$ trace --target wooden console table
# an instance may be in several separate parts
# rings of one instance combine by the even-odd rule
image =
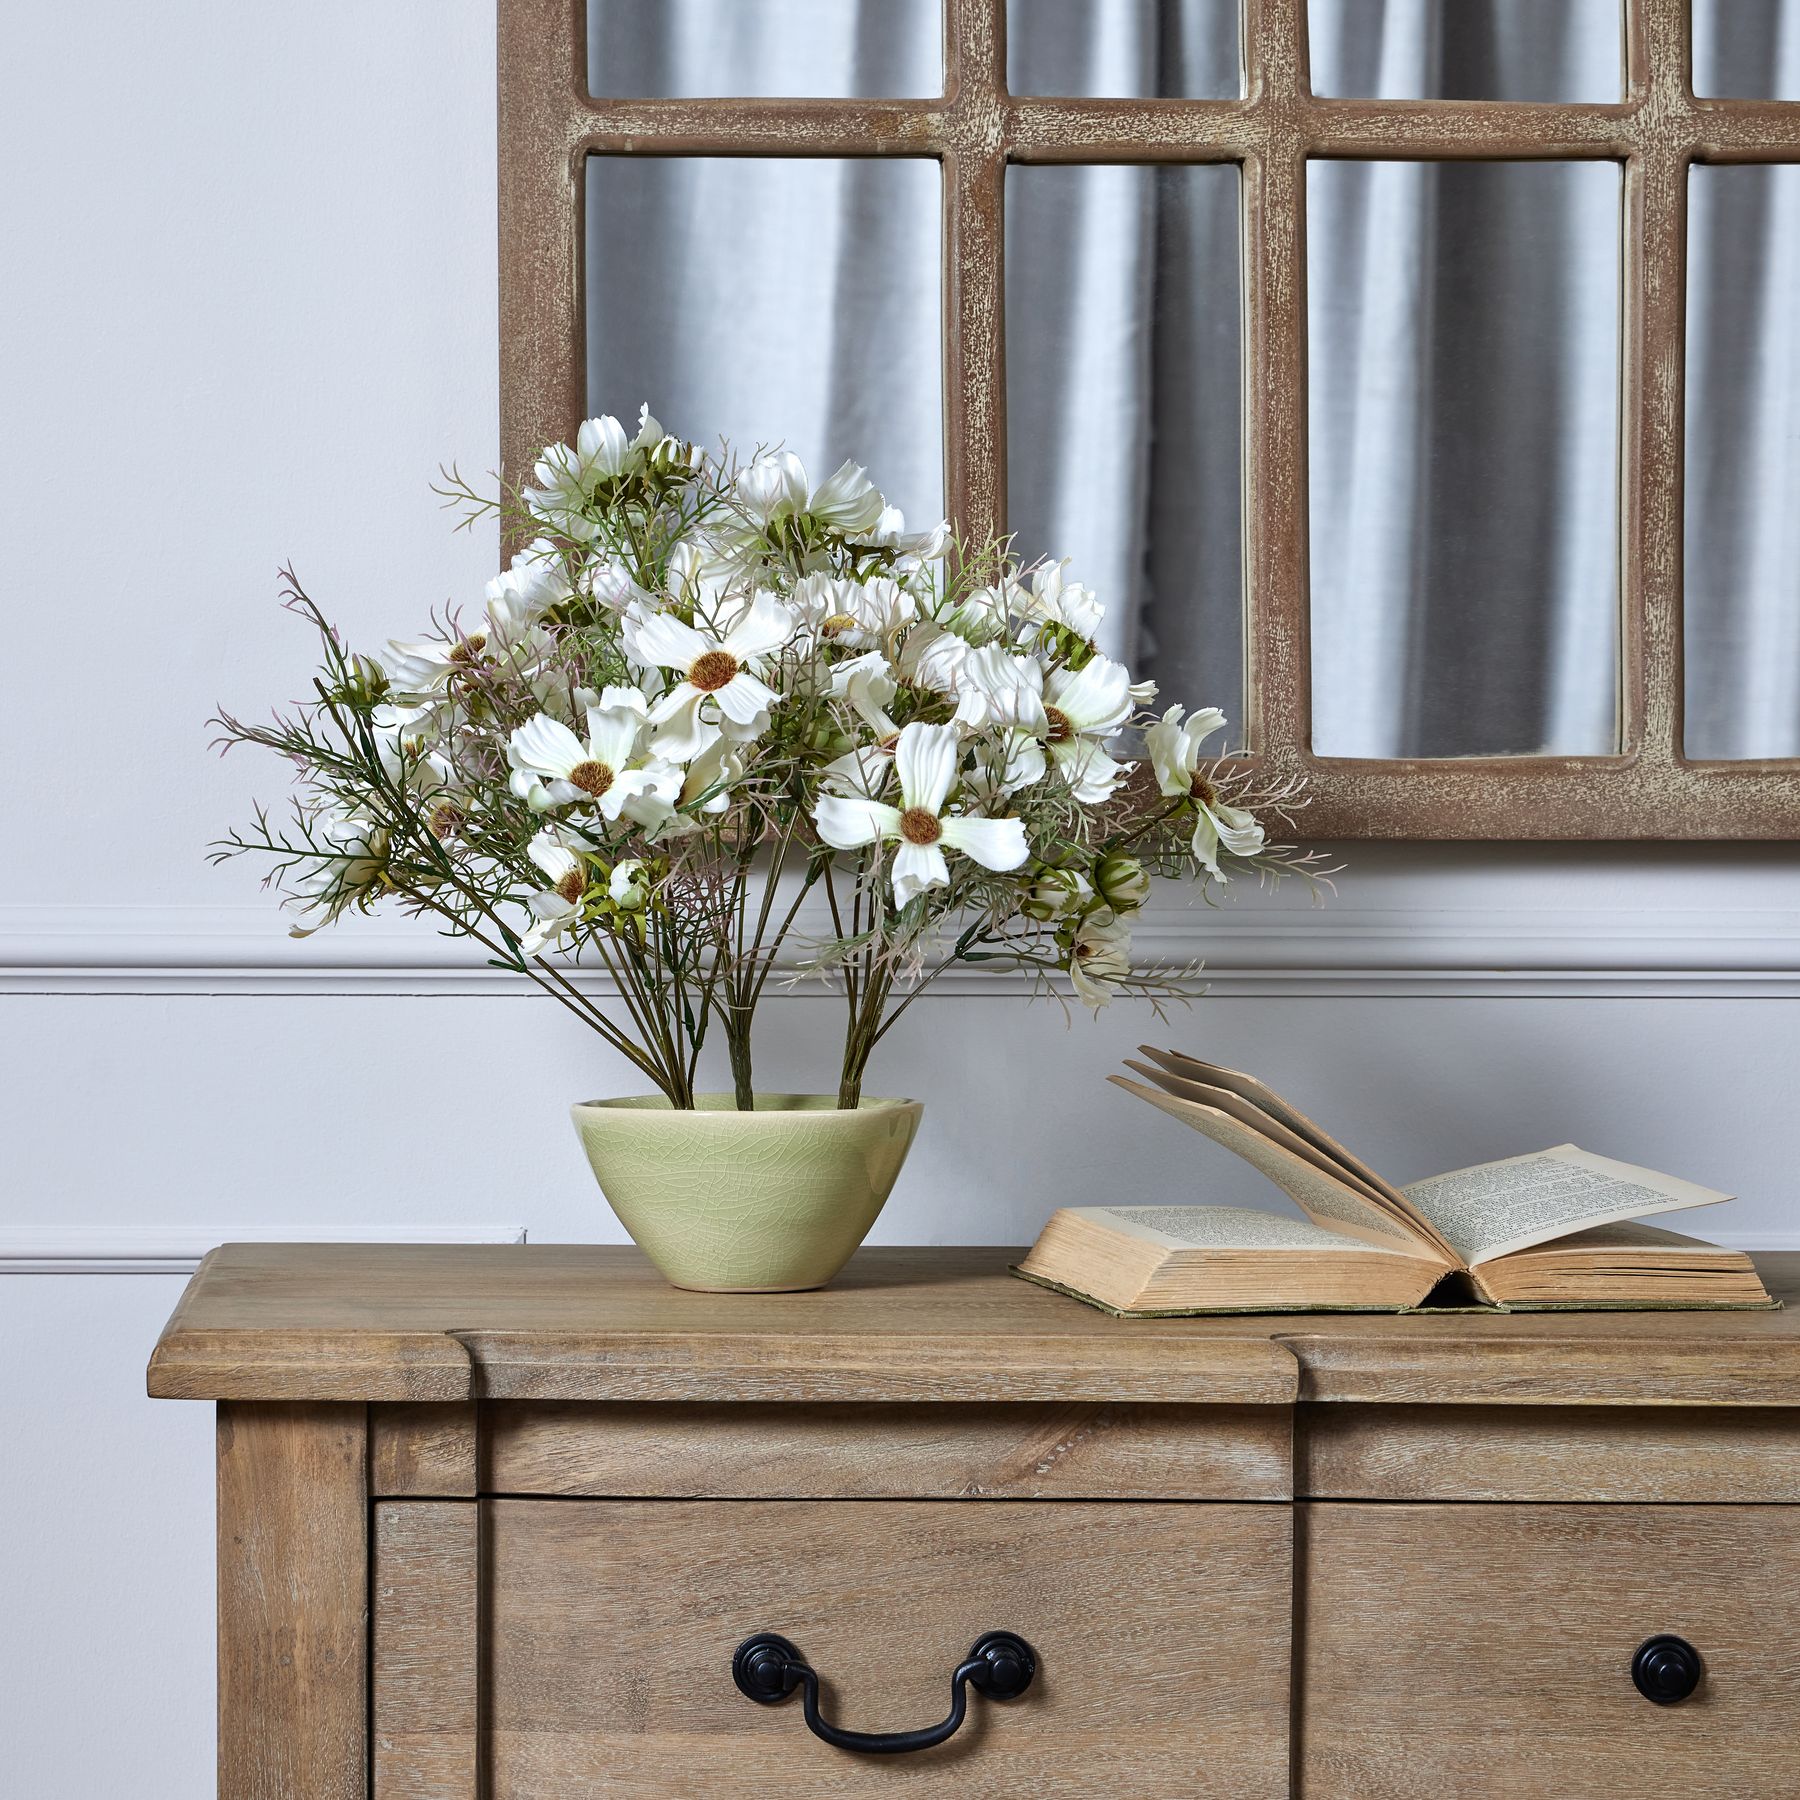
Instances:
[[[776,1298],[676,1293],[629,1248],[228,1245],[207,1257],[151,1358],[151,1395],[218,1402],[219,1792],[231,1800],[572,1800],[572,1796],[1159,1795],[1358,1797],[1710,1795],[1745,1800],[1800,1792],[1800,1254],[1757,1259],[1784,1312],[1116,1320],[1006,1276],[1004,1250],[865,1250],[831,1290]],[[808,1727],[889,1734],[949,1723],[953,1685],[967,1719],[938,1747],[877,1755],[832,1746]]]

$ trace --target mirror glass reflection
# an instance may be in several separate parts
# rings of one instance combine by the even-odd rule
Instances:
[[[1539,102],[1606,102],[1620,99],[1624,85],[1621,0],[1309,0],[1308,25],[1312,92],[1328,97],[1429,98]],[[1720,4],[1736,6],[1743,0],[1720,0]]]
[[[1695,165],[1690,173],[1684,563],[1685,710],[1683,752],[1696,760],[1800,756],[1800,305],[1800,165]]]
[[[1007,0],[1007,83],[1012,94],[1045,96],[1235,98],[1242,90],[1238,0]]]
[[[1692,0],[1693,85],[1696,94],[1709,97],[1791,100],[1800,99],[1800,0]]]
[[[1618,748],[1618,488],[1620,168],[1610,163],[1311,163],[1308,172],[1310,551],[1314,750],[1329,756],[1396,757],[1610,753]]]
[[[1008,525],[1022,558],[1067,557],[1069,578],[1089,586],[1108,607],[1101,647],[1159,682],[1170,699],[1221,706],[1229,715],[1233,748],[1243,727],[1243,644],[1239,172],[1233,163],[1152,167],[1015,165],[1006,190]]]
[[[587,158],[585,281],[588,410],[630,419],[645,400],[670,432],[711,445],[723,435],[745,457],[759,443],[782,444],[800,456],[816,486],[845,458],[857,460],[918,529],[943,517],[940,331],[940,170],[930,160],[593,157]]]
[[[733,97],[924,97],[942,92],[941,0],[587,0],[588,91],[594,98]]]

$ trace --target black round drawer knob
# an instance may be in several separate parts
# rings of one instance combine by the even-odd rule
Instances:
[[[1647,1699],[1659,1705],[1672,1705],[1688,1699],[1697,1689],[1703,1672],[1702,1658],[1694,1647],[1678,1636],[1664,1634],[1647,1639],[1637,1650],[1632,1661],[1632,1679],[1639,1692]]]

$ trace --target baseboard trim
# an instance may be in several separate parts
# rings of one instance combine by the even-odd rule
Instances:
[[[143,1228],[57,1228],[14,1230],[0,1234],[0,1274],[63,1274],[96,1275],[130,1274],[191,1275],[207,1251],[224,1242],[282,1243],[319,1242],[386,1244],[466,1243],[471,1244],[517,1243],[526,1241],[526,1227],[509,1225],[299,1226],[225,1224],[214,1226]]]
[[[1400,908],[1268,905],[1252,900],[1224,909],[1166,907],[1144,916],[1136,933],[1140,964],[1202,968],[1201,980],[1215,994],[1305,997],[1551,997],[1800,998],[1800,909],[1590,907]],[[484,966],[480,954],[403,920],[356,920],[334,932],[292,941],[268,907],[0,907],[0,993],[35,995],[323,997],[368,996],[515,997],[536,992],[520,977]],[[991,996],[1024,990],[1026,977],[963,967],[942,978],[936,992]],[[777,984],[770,995],[833,997],[820,983]],[[605,978],[583,973],[579,985],[605,993]]]

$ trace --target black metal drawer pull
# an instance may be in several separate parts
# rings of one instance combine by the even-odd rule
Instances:
[[[1659,1705],[1671,1705],[1686,1700],[1697,1690],[1703,1671],[1702,1659],[1694,1647],[1679,1636],[1664,1634],[1647,1639],[1634,1654],[1631,1669],[1634,1684],[1645,1698]]]
[[[737,1687],[749,1698],[767,1706],[783,1702],[798,1688],[802,1689],[805,1723],[815,1735],[835,1747],[855,1752],[885,1754],[923,1750],[948,1740],[964,1723],[969,1685],[992,1700],[1011,1701],[1029,1689],[1036,1672],[1036,1655],[1028,1643],[1012,1633],[999,1631],[983,1634],[951,1676],[951,1709],[939,1724],[911,1731],[869,1734],[835,1726],[820,1715],[818,1675],[791,1641],[774,1633],[760,1633],[742,1642],[733,1657],[732,1674]]]

